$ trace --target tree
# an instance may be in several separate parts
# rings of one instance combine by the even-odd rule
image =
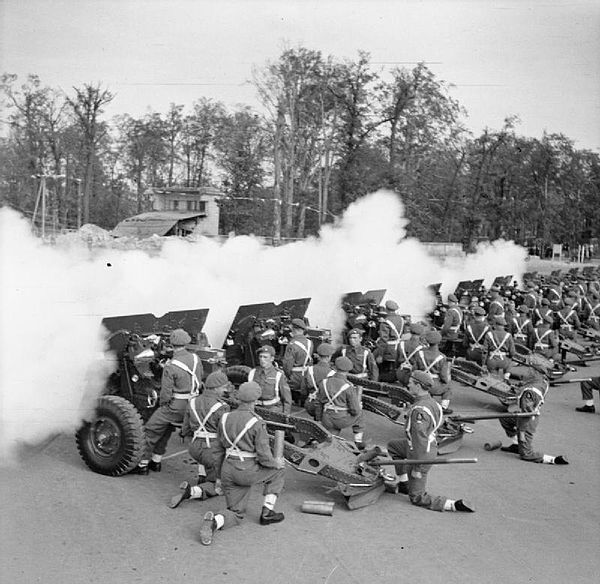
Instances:
[[[71,108],[76,122],[82,134],[82,138],[85,161],[85,172],[83,196],[83,223],[88,223],[90,219],[90,199],[94,176],[94,167],[96,163],[98,144],[108,131],[106,125],[100,118],[103,112],[103,107],[112,101],[115,96],[107,89],[102,89],[100,85],[84,84],[81,88],[74,87],[75,96],[66,98]]]

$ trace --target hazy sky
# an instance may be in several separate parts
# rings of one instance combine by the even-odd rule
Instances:
[[[208,96],[231,106],[239,102],[258,107],[254,88],[248,83],[253,65],[262,66],[269,60],[276,60],[284,46],[303,46],[340,58],[356,58],[358,50],[370,52],[372,61],[385,70],[397,63],[409,66],[424,60],[438,77],[457,86],[451,92],[469,112],[468,126],[478,133],[483,127],[500,128],[506,115],[517,114],[522,120],[518,132],[538,138],[543,131],[566,133],[581,148],[600,150],[600,2],[596,0],[361,0],[145,0],[0,0],[0,71],[25,75],[36,72],[44,84],[70,91],[73,85],[100,81],[117,94],[107,113],[143,114],[148,107],[165,112],[170,102],[190,105],[197,97]]]

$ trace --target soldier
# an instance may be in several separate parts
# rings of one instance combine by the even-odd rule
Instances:
[[[395,459],[432,460],[437,457],[437,450],[436,433],[443,420],[443,413],[441,407],[430,395],[434,382],[430,375],[422,371],[414,371],[408,381],[408,390],[414,396],[415,400],[409,407],[406,416],[405,432],[406,436],[402,439],[390,441],[387,446],[390,456]],[[407,465],[399,468],[399,477],[397,483],[397,492],[408,494],[410,501],[414,505],[437,511],[451,511],[474,512],[472,505],[461,499],[455,501],[442,496],[434,496],[429,494],[426,489],[430,465]]]
[[[375,354],[376,361],[379,366],[381,379],[394,381],[395,377],[395,373],[397,356],[397,348],[404,330],[404,319],[396,313],[398,306],[396,302],[392,300],[388,300],[385,304],[385,313],[380,320],[379,329],[379,336],[377,340]]]
[[[596,292],[592,290],[588,296],[588,301],[585,308],[584,313],[584,318],[586,325],[596,330],[600,330],[600,295]]]
[[[304,373],[301,388],[302,393],[307,396],[304,405],[305,409],[311,416],[315,417],[315,407],[318,390],[320,382],[324,379],[332,376],[335,372],[331,365],[331,359],[336,349],[329,343],[321,343],[317,348],[318,363],[308,366]]]
[[[450,400],[452,393],[450,385],[451,378],[450,373],[450,367],[445,355],[439,351],[439,344],[441,341],[441,334],[437,331],[428,331],[425,335],[425,341],[429,346],[419,351],[415,360],[415,368],[429,374],[433,380],[433,384],[430,390],[431,396],[436,396],[441,398],[441,406],[445,414],[451,414],[453,410],[449,408]]]
[[[418,357],[418,353],[426,347],[423,337],[425,330],[424,326],[420,323],[410,323],[410,338],[401,340],[398,346],[398,360],[399,366],[397,370],[396,375],[398,382],[406,386],[411,373],[415,366],[415,361]]]
[[[453,343],[458,340],[460,331],[463,324],[464,316],[463,312],[458,303],[458,299],[453,293],[448,296],[448,308],[445,315],[444,322],[441,329],[442,338],[445,342],[444,347],[448,355],[451,356],[457,354]]]
[[[476,306],[473,310],[473,321],[466,325],[465,332],[466,355],[467,359],[471,360],[483,365],[485,361],[484,356],[484,340],[487,332],[491,330],[489,325],[486,320],[486,312],[482,307]]]
[[[536,286],[534,282],[530,281],[526,283],[527,291],[523,297],[523,304],[529,309],[530,313],[537,307],[539,300],[538,295],[536,292]]]
[[[301,385],[303,374],[307,366],[312,365],[313,361],[313,342],[305,336],[306,324],[302,319],[294,318],[291,322],[292,336],[285,350],[282,362],[283,370],[288,380],[293,399],[299,405],[301,406],[306,396],[301,396]]]
[[[596,413],[593,396],[593,389],[600,391],[600,376],[585,381],[582,381],[580,385],[581,393],[584,403],[581,407],[577,407],[575,411],[586,413]]]
[[[322,422],[325,427],[335,434],[339,434],[343,429],[351,426],[353,431],[355,444],[360,450],[364,449],[364,423],[362,409],[357,389],[347,381],[347,374],[352,368],[352,362],[349,358],[341,356],[335,360],[335,374],[322,380],[320,384],[316,402],[316,411],[315,419]]]
[[[237,409],[224,415],[219,423],[215,448],[215,466],[220,469],[220,477],[228,508],[215,513],[210,511],[205,514],[200,531],[201,544],[211,545],[215,531],[238,525],[243,521],[252,485],[263,484],[264,499],[260,519],[260,525],[270,525],[284,520],[284,514],[274,511],[275,503],[284,486],[285,479],[284,458],[274,458],[269,444],[269,440],[264,421],[254,413],[254,406],[262,393],[261,387],[255,382],[246,382],[240,386],[237,396],[240,404]]]
[[[555,321],[550,310],[533,329],[528,340],[528,346],[534,353],[538,353],[548,359],[556,359],[559,353],[559,342],[556,333],[551,327]]]
[[[355,328],[348,331],[348,339],[349,345],[343,345],[339,350],[335,352],[335,356],[344,356],[349,358],[352,362],[353,366],[350,372],[354,376],[375,381],[379,380],[379,371],[374,357],[370,350],[362,345],[363,330]]]
[[[512,441],[511,445],[500,449],[504,451],[518,454],[522,460],[540,463],[562,465],[569,464],[563,455],[555,456],[540,453],[533,450],[533,438],[539,422],[540,409],[543,403],[548,387],[548,382],[544,377],[535,374],[523,381],[517,403],[519,412],[536,414],[531,417],[517,418],[503,418],[499,420],[506,434]]]
[[[572,339],[575,338],[575,332],[582,327],[572,298],[568,297],[564,299],[564,307],[555,313],[559,324],[559,332],[566,338]]]
[[[550,310],[556,311],[560,310],[564,305],[562,300],[563,290],[564,283],[556,278],[550,278],[550,285],[547,290],[546,296],[549,302]]]
[[[536,326],[544,320],[545,316],[550,315],[552,318],[552,323],[554,319],[553,312],[549,306],[549,300],[546,298],[542,298],[540,301],[540,305],[534,310],[533,317],[533,325]]]
[[[511,333],[515,342],[526,347],[528,339],[531,334],[533,329],[533,325],[529,316],[529,308],[523,304],[518,307],[519,315],[510,319],[508,331]]]
[[[514,341],[511,334],[505,330],[506,324],[506,320],[500,316],[496,316],[493,330],[487,332],[484,341],[484,358],[487,367],[492,374],[501,375],[506,379],[510,378],[511,360],[515,353]]]
[[[259,384],[262,389],[262,394],[257,405],[289,415],[291,411],[292,400],[291,393],[285,374],[275,364],[275,349],[270,345],[264,345],[258,349],[257,354],[258,354],[259,366],[250,370],[248,377],[248,381],[253,381]]]
[[[498,287],[493,286],[490,290],[490,302],[488,308],[488,320],[491,325],[495,324],[494,323],[494,319],[496,316],[500,316],[504,317],[505,311],[505,306]]]
[[[215,458],[214,449],[217,436],[217,428],[223,415],[230,410],[229,405],[224,402],[223,398],[230,385],[229,381],[225,373],[221,371],[216,371],[207,376],[203,393],[190,399],[186,410],[181,431],[181,437],[193,436],[188,451],[191,456],[198,464],[198,477],[197,486],[193,486],[187,481],[182,482],[180,486],[181,493],[172,498],[170,507],[175,508],[183,501],[189,499],[204,499],[208,497],[223,494],[215,465]]]
[[[176,425],[182,424],[188,401],[191,397],[198,394],[202,375],[202,366],[198,356],[186,350],[185,346],[191,342],[191,337],[184,329],[174,329],[170,335],[170,342],[174,349],[173,356],[165,365],[162,374],[159,407],[152,415],[145,426],[147,447],[146,452],[138,466],[131,472],[135,474],[148,475],[148,469],[158,472],[161,470],[161,461],[166,449],[168,440]]]

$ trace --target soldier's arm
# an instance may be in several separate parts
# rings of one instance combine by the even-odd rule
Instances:
[[[279,383],[280,395],[283,407],[283,413],[287,415],[291,414],[292,397],[290,388],[287,379],[285,375],[283,375]]]
[[[451,379],[450,368],[450,364],[445,357],[440,364],[439,376],[442,383],[446,384],[450,383]]]
[[[415,459],[420,459],[424,460],[433,459],[437,456],[437,449],[436,442],[429,444],[429,437],[433,428],[432,422],[428,416],[418,411],[413,411],[411,415],[411,432],[412,448],[409,457]],[[418,466],[411,470],[422,472],[427,469],[427,466]]]
[[[369,351],[367,359],[367,367],[369,374],[370,379],[374,381],[378,381],[379,377],[379,370],[373,354]]]
[[[217,478],[221,478],[221,469],[225,455],[225,440],[223,436],[222,427],[220,423],[217,429],[217,440],[213,444],[213,451],[214,461],[217,477]]]
[[[182,427],[179,434],[183,437],[193,434],[190,423],[190,406],[188,402],[184,416]]]
[[[163,370],[161,381],[161,386],[160,399],[161,405],[164,404],[169,403],[172,399],[175,386],[175,380],[173,371],[172,366],[167,365]]]
[[[294,351],[295,351],[294,347],[290,344],[288,344],[285,350],[284,355],[282,361],[282,367],[285,375],[289,377],[291,375],[295,360]]]
[[[348,411],[350,415],[355,416],[360,412],[360,404],[358,398],[358,394],[356,388],[352,386],[346,390],[345,395]]]
[[[268,468],[277,468],[277,464],[272,454],[269,440],[265,425],[263,421],[259,421],[250,431],[254,431],[254,444],[257,457],[256,460],[262,466]]]

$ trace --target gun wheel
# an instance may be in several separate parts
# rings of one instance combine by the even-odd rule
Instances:
[[[142,418],[134,406],[123,397],[108,395],[99,399],[94,418],[90,421],[85,423],[76,433],[76,441],[79,452],[86,465],[92,470],[100,474],[111,476],[121,476],[131,471],[137,466],[143,455],[146,447],[145,435]]]

